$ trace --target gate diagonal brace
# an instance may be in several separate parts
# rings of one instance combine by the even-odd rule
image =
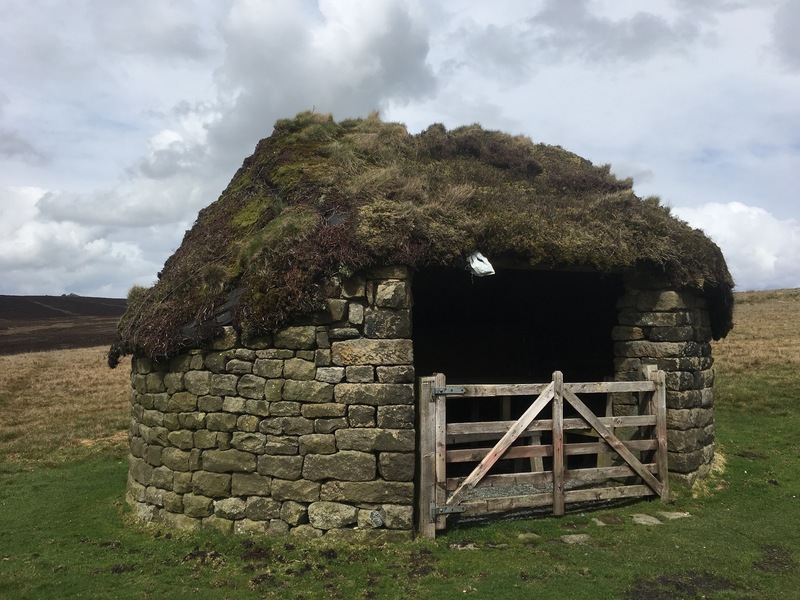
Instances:
[[[432,518],[434,518],[440,515],[462,513],[466,511],[466,507],[459,505],[437,505],[434,501],[430,501],[430,514]]]

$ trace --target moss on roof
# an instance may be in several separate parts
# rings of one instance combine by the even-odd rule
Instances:
[[[673,217],[657,198],[640,199],[632,192],[632,181],[614,178],[608,165],[598,167],[561,147],[535,144],[528,139],[470,125],[449,131],[439,123],[414,136],[402,124],[382,122],[378,115],[335,122],[331,116],[305,112],[292,119],[277,121],[272,136],[261,141],[217,201],[202,210],[177,251],[167,260],[155,286],[133,293],[108,360],[113,365],[120,355],[136,352],[155,358],[168,356],[218,334],[221,314],[227,312],[236,328],[253,334],[272,331],[299,314],[309,314],[320,308],[324,277],[388,264],[463,266],[466,256],[478,249],[491,258],[513,258],[541,268],[588,268],[603,272],[650,271],[679,288],[702,289],[710,300],[714,338],[723,337],[732,327],[732,280],[719,248],[700,231]]]

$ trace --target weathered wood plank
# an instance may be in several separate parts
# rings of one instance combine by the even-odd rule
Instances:
[[[660,495],[662,488],[661,482],[648,471],[643,468],[642,464],[620,440],[609,431],[577,396],[568,390],[565,390],[565,398],[579,413],[603,438],[620,456],[623,460],[631,466],[636,472],[656,493]]]
[[[648,496],[654,495],[654,491],[648,485],[631,485],[629,486],[623,486],[596,488],[581,490],[572,490],[565,492],[565,498],[568,503],[626,498]]]
[[[446,421],[446,401],[447,397],[443,395],[435,395],[434,409],[435,413],[435,454],[436,472],[435,501],[437,505],[443,505],[446,497],[446,443],[445,439]],[[435,375],[434,384],[435,387],[444,387],[446,384],[446,379],[444,374],[439,373]],[[435,526],[438,531],[446,527],[446,515],[439,515],[435,521]]]
[[[553,387],[552,382],[540,395],[518,420],[498,442],[490,452],[483,458],[479,464],[447,501],[448,505],[457,505],[463,497],[488,471],[535,418],[539,413],[550,401],[553,395]]]
[[[655,387],[652,381],[644,380],[646,381],[625,381],[591,382],[565,383],[565,388],[575,394],[584,393],[610,393],[633,392],[641,392],[654,391]]]
[[[557,370],[553,375],[552,421],[553,469],[553,512],[555,516],[563,516],[565,510],[564,503],[564,468],[565,464],[564,449],[563,410],[564,389],[563,374]]]
[[[553,456],[552,444],[544,444],[539,446],[517,446],[510,448],[499,460],[534,457]],[[565,456],[594,454],[613,451],[611,446],[603,441],[588,443],[566,443],[564,449]],[[478,462],[488,453],[491,448],[483,448],[446,450],[446,459],[447,463],[466,462]],[[657,440],[631,440],[622,442],[628,449],[634,451],[653,450],[657,448]]]
[[[498,437],[503,435],[516,421],[482,421],[478,422],[464,422],[448,423],[446,433],[449,443],[456,443],[470,441],[483,441],[476,438],[469,438],[465,436],[473,435],[499,434]],[[598,417],[599,421],[607,427],[628,427],[651,426],[656,424],[656,415],[610,416],[606,417]],[[564,431],[583,430],[591,429],[583,418],[565,418],[563,422]],[[540,419],[533,422],[524,432],[536,432],[552,430],[552,421],[548,419]],[[493,439],[488,436],[483,439]]]
[[[637,475],[635,471],[628,465],[604,467],[579,469],[567,469],[564,475],[565,481],[578,482],[597,482],[607,480],[611,478],[622,477]],[[652,473],[657,473],[659,467],[654,463],[650,463],[643,466]]]
[[[430,504],[435,501],[436,472],[435,427],[435,401],[432,390],[434,382],[434,377],[419,378],[418,391],[418,401],[420,437],[419,450],[419,493],[418,522],[417,526],[419,535],[426,539],[435,539],[435,518],[430,512]]]
[[[512,496],[465,501],[460,504],[466,508],[464,515],[475,515],[521,509],[548,506],[552,503],[552,494],[548,491],[547,493],[535,494],[520,496]]]
[[[521,485],[527,485],[542,486],[553,482],[552,471],[542,471],[540,472],[499,474],[497,475],[487,475],[477,484],[474,489],[478,489],[488,487],[507,487]],[[447,491],[454,491],[463,481],[465,477],[447,478]]]
[[[538,396],[550,385],[546,383],[538,383],[536,384],[497,384],[477,385],[467,384],[461,385],[465,390],[465,394],[460,394],[453,397],[460,398],[473,398],[505,396],[519,396],[521,395]]]

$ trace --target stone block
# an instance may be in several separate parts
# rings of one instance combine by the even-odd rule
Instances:
[[[244,398],[258,400],[264,399],[266,379],[252,374],[241,375],[237,388],[238,394]]]
[[[667,411],[667,427],[671,430],[686,430],[694,428],[703,428],[713,423],[713,409],[709,408],[692,408],[690,409],[675,409]]]
[[[304,460],[302,474],[305,479],[315,481],[321,481],[327,479],[335,479],[343,481],[370,481],[375,478],[376,470],[376,462],[375,457],[372,453],[349,451],[340,451],[333,454],[320,455],[312,454],[307,455]]]
[[[283,391],[283,399],[293,401],[315,403],[330,402],[333,397],[334,390],[334,386],[330,384],[318,381],[310,380],[286,380]]]
[[[226,364],[225,369],[227,373],[238,375],[252,374],[253,366],[252,362],[239,359],[231,359]]]
[[[294,527],[289,531],[289,536],[302,542],[310,542],[323,536],[324,532],[308,524],[301,524]]]
[[[266,434],[302,435],[309,434],[314,432],[314,421],[300,416],[295,417],[271,417],[263,419],[259,427],[259,431]]]
[[[335,388],[334,396],[337,402],[347,404],[358,404],[378,406],[397,404],[412,404],[414,399],[413,388],[411,384],[356,383],[355,383],[340,383]]]
[[[237,521],[240,519],[244,519],[246,505],[244,500],[240,498],[224,498],[226,499],[214,501],[214,516],[233,521]]]
[[[268,401],[278,401],[282,399],[285,380],[281,379],[267,379],[264,388],[264,398]]]
[[[322,419],[316,419],[314,422],[314,429],[315,433],[324,434],[329,434],[339,429],[348,427],[348,422],[346,418],[342,417],[336,418]]]
[[[363,305],[358,303],[352,302],[354,303],[350,303],[348,310],[348,321],[353,325],[361,325],[364,321],[365,313]]]
[[[300,455],[313,454],[317,454],[322,455],[336,453],[336,445],[335,436],[332,434],[312,433],[314,434],[303,435],[299,437],[299,451]]]
[[[380,366],[376,368],[378,382],[383,383],[413,383],[415,380],[415,372],[413,366],[409,365],[403,365],[399,366]]]
[[[301,411],[302,403],[291,401],[277,401],[271,403],[269,413],[270,416],[297,416],[301,415]]]
[[[365,311],[363,319],[364,321],[364,335],[369,338],[411,338],[411,314],[409,310],[400,310],[380,309],[370,308]]]
[[[256,350],[269,348],[273,342],[272,338],[269,334],[259,333],[255,334],[251,333],[252,334],[242,334],[242,345],[249,349]]]
[[[217,412],[222,410],[223,402],[223,398],[219,396],[206,395],[208,396],[202,396],[197,399],[197,407],[199,411],[206,412]]]
[[[331,320],[335,322],[341,322],[345,320],[348,312],[348,304],[347,300],[338,298],[330,298],[326,300],[327,310]]]
[[[345,368],[345,378],[350,383],[364,383],[373,382],[375,378],[374,373],[374,368],[370,365],[353,365]]]
[[[187,391],[197,396],[210,394],[210,384],[212,373],[204,370],[202,371],[191,370],[184,374],[184,385]]]
[[[335,432],[337,447],[341,450],[354,450],[366,452],[384,451],[395,452],[407,451],[412,453],[415,449],[415,431],[408,429],[387,429],[365,428],[363,429],[340,429]]]
[[[191,356],[187,354],[179,354],[169,360],[168,365],[168,370],[172,372],[179,373],[187,372],[190,368]]]
[[[151,484],[151,480],[154,468],[141,458],[129,457],[129,474],[132,479],[143,486],[147,486]]]
[[[333,343],[331,348],[333,365],[343,366],[367,364],[380,365],[400,365],[413,363],[413,347],[410,339],[384,339],[378,340],[361,338],[350,340],[338,341]]]
[[[392,482],[380,481],[360,482],[330,481],[323,484],[320,493],[320,500],[339,502],[372,503],[381,504],[385,503],[404,504],[413,504],[414,488],[413,482]]]
[[[246,518],[234,522],[233,531],[235,535],[260,536],[265,536],[268,525],[269,525],[268,521],[260,520],[253,520]]]
[[[661,342],[639,341],[633,341],[629,342],[616,342],[614,345],[615,356],[629,358],[647,358],[651,359],[670,358],[695,355],[691,353],[694,349],[693,342]]]
[[[284,366],[284,377],[291,380],[310,380],[315,378],[316,374],[316,366],[313,361],[300,359],[301,358],[293,358],[285,361]]]
[[[182,450],[189,450],[193,448],[193,432],[189,430],[178,430],[176,431],[172,431],[167,435],[170,444]]]
[[[304,504],[292,501],[284,501],[280,510],[280,519],[292,526],[296,526],[308,523],[308,513],[306,505]]]
[[[237,420],[237,430],[241,432],[254,433],[258,431],[261,419],[258,416],[246,414],[248,415],[240,415]]]
[[[213,499],[201,495],[189,494],[188,493],[183,495],[183,506],[184,514],[189,517],[200,518],[207,517],[213,514]]]
[[[358,428],[369,427],[374,427],[376,423],[376,407],[365,405],[350,405],[348,408],[348,421],[350,426]]]
[[[331,356],[330,343],[327,343],[325,348],[319,349],[315,351],[314,359],[315,363],[318,367],[327,366],[331,366]],[[327,338],[327,332],[326,334],[326,340]]]
[[[224,498],[230,496],[231,484],[231,475],[204,471],[197,471],[192,474],[192,493],[211,498]]]
[[[389,405],[387,406],[379,406],[377,409],[377,427],[387,429],[413,429],[415,425],[415,409],[413,405]]]
[[[205,356],[203,364],[205,368],[213,373],[218,374],[224,373],[226,365],[229,359],[229,356],[227,352],[211,352]]]
[[[625,341],[644,340],[644,333],[641,327],[623,326],[617,326],[612,329],[611,337],[613,341]]]
[[[184,429],[197,430],[205,427],[205,413],[199,412],[178,413],[178,418],[179,426]]]
[[[641,311],[648,311],[659,312],[674,311],[680,309],[691,308],[693,305],[687,303],[684,296],[678,292],[670,290],[661,290],[657,291],[645,291],[640,293],[637,297],[636,308]]]
[[[172,447],[168,447],[163,450],[161,457],[161,461],[163,465],[175,471],[189,471],[189,462],[190,452],[182,450]]]
[[[225,350],[233,348],[238,344],[238,334],[232,326],[225,326],[219,336],[213,340],[211,347],[216,350]]]
[[[668,409],[683,409],[696,408],[703,405],[703,399],[701,391],[692,389],[681,391],[666,389],[666,404]]]
[[[317,367],[315,377],[317,381],[320,381],[325,383],[334,384],[341,382],[344,377],[345,371],[344,367]]]
[[[232,449],[230,450],[207,450],[202,453],[202,464],[204,470],[220,473],[239,472],[253,472],[256,468],[256,456],[248,452],[243,452],[239,450]]]
[[[657,342],[673,342],[690,341],[694,340],[696,336],[694,328],[690,326],[677,326],[675,327],[651,327],[648,333],[648,339]]]
[[[255,473],[233,473],[231,476],[231,494],[234,496],[270,496],[272,479],[273,478]]]
[[[374,303],[376,307],[386,308],[401,309],[408,308],[409,302],[409,287],[406,281],[390,280],[379,282],[376,287]]]
[[[238,417],[238,415],[234,413],[221,413],[215,412],[206,414],[206,426],[209,431],[220,431],[229,432],[235,430]]]
[[[194,431],[193,443],[194,447],[200,449],[217,448],[217,432],[206,430],[200,430],[195,432]]]
[[[173,487],[173,492],[180,494],[184,494],[191,491],[192,487],[192,483],[191,482],[193,473],[188,472],[174,472]]]
[[[183,506],[183,494],[179,494],[171,491],[165,491],[162,496],[162,500],[164,509],[173,513],[182,513],[184,509]]]
[[[274,360],[276,359],[283,360],[294,357],[295,353],[294,350],[274,348],[268,348],[270,349],[259,350],[255,352],[258,359],[267,359]]]
[[[413,507],[409,505],[392,505],[386,504],[382,507],[385,512],[384,525],[387,529],[412,530],[413,526]]]
[[[160,467],[163,463],[162,459],[163,451],[163,447],[156,445],[148,445],[145,450],[143,458],[145,459],[147,463],[154,467]]]
[[[159,519],[165,526],[172,530],[186,532],[193,532],[199,530],[201,526],[201,518],[193,518],[194,515],[172,513],[164,510],[160,515]]]
[[[392,481],[413,481],[415,470],[415,453],[403,453],[381,452],[378,457],[378,468],[380,476],[385,480]]]
[[[667,448],[670,453],[684,453],[696,451],[714,442],[713,426],[704,428],[695,428],[683,430],[669,430],[667,438]]]
[[[691,452],[668,452],[668,468],[670,472],[683,473],[691,473],[698,470],[705,463],[703,450],[699,449]]]
[[[284,480],[296,480],[300,478],[303,467],[303,457],[298,455],[282,455],[278,456],[263,455],[258,458],[258,473],[263,476],[268,476]]]
[[[341,294],[343,298],[364,298],[366,293],[366,282],[365,278],[359,275],[357,275],[343,280],[341,286]]]
[[[276,500],[291,500],[299,502],[313,502],[320,499],[321,486],[319,483],[308,481],[301,479],[293,481],[274,479],[272,483],[272,497]]]
[[[164,407],[164,412],[188,412],[197,410],[198,406],[198,397],[194,394],[188,391],[174,393],[166,399],[166,403]]]
[[[245,412],[245,405],[246,399],[241,397],[234,396],[224,397],[222,409],[225,412],[235,413],[240,414]]]
[[[308,506],[308,517],[310,525],[317,529],[326,530],[351,526],[356,524],[358,509],[351,505],[334,502],[321,501],[319,502],[314,502]]]
[[[268,455],[294,455],[299,453],[299,448],[298,437],[294,436],[272,435],[267,435],[267,442],[265,448],[265,453]]]
[[[233,432],[231,443],[234,449],[254,454],[263,454],[265,451],[266,439],[266,435],[260,433],[246,432],[237,431],[239,432]]]
[[[164,382],[164,373],[158,372],[151,372],[146,375],[146,386],[149,393],[158,393],[167,391],[167,388]]]
[[[329,340],[347,340],[352,339],[359,338],[361,334],[360,334],[359,330],[353,327],[338,327],[332,328],[328,331],[328,336]]]
[[[280,359],[256,359],[253,368],[253,374],[265,378],[281,378],[283,375],[283,369],[284,361]]]
[[[222,518],[212,514],[211,516],[203,518],[201,521],[201,526],[203,529],[212,530],[228,535],[233,533],[234,529],[234,521],[229,519]]]
[[[266,416],[270,413],[271,403],[265,400],[257,400],[247,399],[245,402],[245,412],[246,414],[258,417]]]
[[[694,373],[682,371],[678,371],[676,372],[666,372],[665,375],[666,387],[668,390],[681,391],[695,389]]]
[[[164,374],[164,379],[163,379],[166,390],[169,394],[185,390],[183,382],[183,372],[171,372]]]
[[[264,497],[250,497],[246,499],[245,516],[249,519],[256,521],[265,521],[279,517],[280,511],[281,503],[272,498]]]
[[[314,326],[291,326],[280,330],[275,333],[274,340],[275,347],[279,349],[290,349],[294,350],[301,349],[314,349],[316,341],[316,331]]]
[[[346,415],[347,405],[334,403],[330,403],[312,404],[305,404],[301,405],[301,415],[307,418],[332,418]]]

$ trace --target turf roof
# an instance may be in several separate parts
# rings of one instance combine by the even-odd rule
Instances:
[[[114,365],[119,356],[134,352],[155,358],[169,356],[217,335],[222,314],[240,330],[253,335],[273,331],[298,315],[310,314],[321,307],[325,277],[383,265],[463,267],[466,257],[477,249],[491,258],[514,258],[539,268],[586,268],[608,273],[648,270],[676,287],[703,290],[710,302],[714,338],[724,337],[732,326],[732,279],[719,248],[700,231],[673,217],[657,198],[640,199],[632,192],[632,181],[614,178],[607,165],[598,167],[561,147],[535,144],[528,139],[470,125],[449,131],[439,123],[414,136],[402,124],[382,122],[378,115],[335,122],[331,116],[305,111],[293,119],[278,120],[270,137],[261,141],[217,201],[202,210],[177,251],[167,260],[156,284],[150,289],[133,288],[127,312],[120,322],[120,337],[110,350],[109,362]]]

